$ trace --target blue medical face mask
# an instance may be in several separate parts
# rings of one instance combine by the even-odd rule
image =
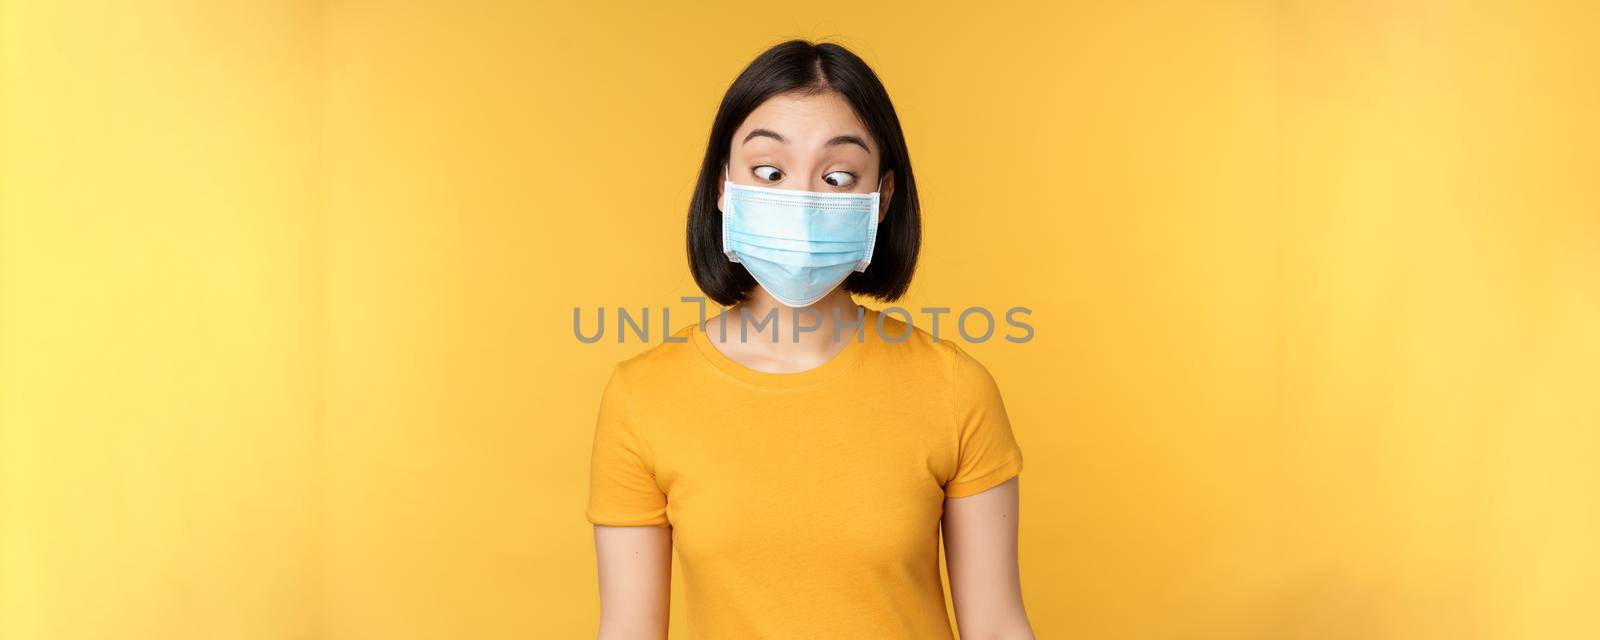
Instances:
[[[725,180],[722,224],[724,253],[732,262],[743,264],[759,284],[781,303],[791,307],[805,307],[824,297],[846,279],[850,273],[864,271],[870,262],[878,227],[879,191],[868,194],[816,192],[741,185]]]

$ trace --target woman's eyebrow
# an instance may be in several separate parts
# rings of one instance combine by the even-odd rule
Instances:
[[[862,138],[854,135],[842,135],[831,138],[825,146],[832,146],[844,144],[854,144],[859,146],[864,150],[870,153],[870,149]]]
[[[835,146],[845,144],[855,144],[870,153],[870,148],[860,136],[846,134],[834,137],[827,142],[824,146]],[[783,144],[788,144],[788,140],[776,132],[762,128],[758,128],[751,131],[740,143],[744,144],[756,137],[768,137],[774,139]]]
[[[783,144],[788,144],[788,141],[781,135],[771,130],[758,128],[751,131],[740,143],[744,144],[756,137],[769,137],[774,139]]]

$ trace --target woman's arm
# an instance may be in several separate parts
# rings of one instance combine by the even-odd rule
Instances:
[[[672,539],[670,527],[642,526],[612,526],[594,525],[599,580],[601,616],[597,640],[659,640],[667,638],[669,614]]]
[[[974,495],[946,500],[942,524],[948,572],[960,636],[964,640],[1031,640],[1035,638],[1023,606],[1018,565],[1019,475],[995,487]]]

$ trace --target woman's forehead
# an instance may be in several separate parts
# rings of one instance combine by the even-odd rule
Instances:
[[[856,136],[867,142],[871,153],[869,132],[846,100],[832,92],[810,95],[790,92],[771,97],[753,110],[735,133],[732,143],[735,148],[748,144],[786,145],[807,148],[823,147],[839,136]],[[752,137],[752,132],[764,132]],[[765,135],[767,131],[777,136]]]

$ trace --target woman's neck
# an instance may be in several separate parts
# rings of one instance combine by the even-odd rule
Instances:
[[[839,287],[810,306],[793,308],[782,304],[760,287],[756,287],[745,299],[707,321],[705,331],[721,352],[743,365],[758,370],[776,373],[805,371],[825,363],[856,338],[856,332],[865,330],[864,316],[849,293]],[[718,322],[726,322],[725,333]]]

